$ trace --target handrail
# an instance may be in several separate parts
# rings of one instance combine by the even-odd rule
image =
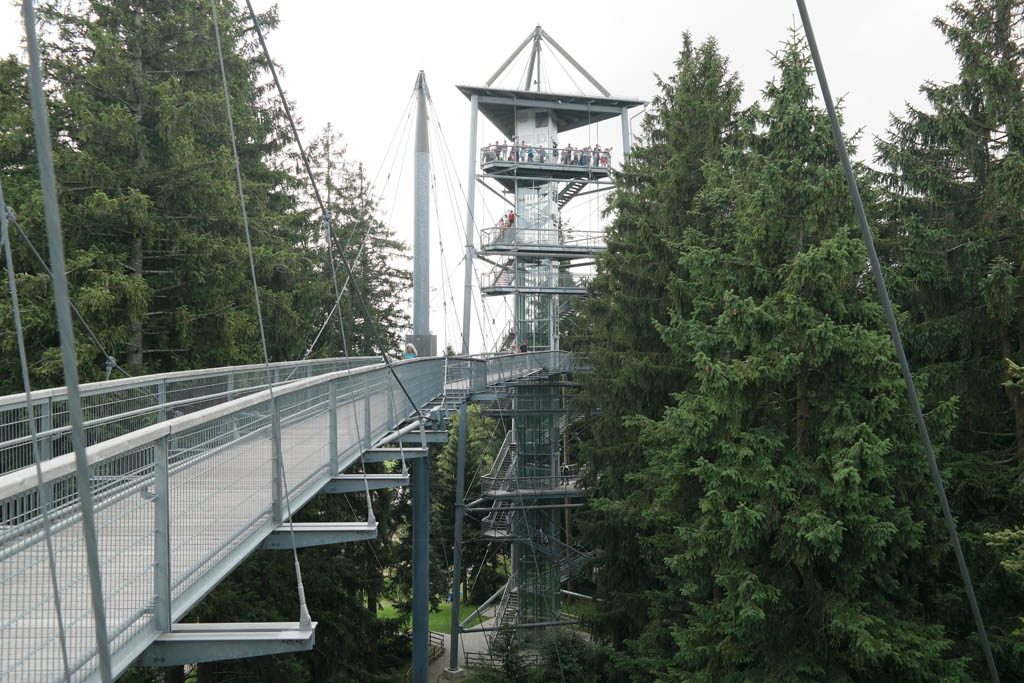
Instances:
[[[170,381],[179,381],[187,379],[199,379],[212,376],[254,371],[265,372],[266,364],[251,364],[150,374],[87,383],[80,385],[80,393],[82,397],[149,384],[165,380]],[[381,362],[380,356],[361,356],[346,358],[315,359],[303,361],[291,361],[273,362],[269,364],[270,370],[289,369],[300,366],[336,365],[340,363],[347,363],[356,366],[375,364]],[[63,386],[44,389],[36,389],[32,391],[33,402],[48,399],[59,399],[65,397],[68,390]],[[0,408],[4,408],[24,402],[24,393],[19,392],[0,396]]]
[[[506,162],[516,164],[563,167],[579,167],[606,170],[610,167],[612,156],[610,147],[602,149],[598,146],[578,149],[568,145],[562,148],[525,145],[498,144],[485,146],[480,149],[480,165]]]
[[[257,391],[266,386],[267,367],[263,365],[248,365],[158,374],[82,384],[82,399],[87,443],[91,445],[177,415],[194,411]],[[31,431],[24,393],[0,396],[0,474],[31,465]],[[34,414],[41,443],[40,453],[44,459],[71,452],[70,423],[67,411],[65,386],[33,392]],[[309,377],[349,368],[380,363],[378,357],[358,357],[272,363],[269,368],[276,384],[287,382],[295,375]]]
[[[514,431],[508,431],[505,436],[489,472],[483,477],[488,478],[493,478],[501,476],[506,476],[506,468],[507,470],[509,453],[514,450],[513,445]]]
[[[505,247],[533,247],[539,249],[557,250],[558,247],[577,249],[586,249],[594,252],[606,249],[605,234],[602,230],[587,230],[552,227],[519,226],[521,225],[504,226],[500,224],[481,229],[480,234],[482,248]]]
[[[507,288],[514,287],[524,291],[534,289],[586,289],[594,276],[587,274],[575,275],[567,270],[558,270],[556,265],[550,265],[545,271],[518,272],[514,258],[510,258],[504,262],[500,262],[493,266],[489,272],[490,284],[483,286],[493,288]]]
[[[238,413],[268,400],[271,396],[270,390],[263,389],[246,396],[192,413],[172,418],[90,446],[86,449],[89,466],[99,464],[156,439],[181,433],[215,419]],[[469,357],[443,358],[422,358],[393,363],[397,368],[414,364],[446,364],[452,360],[463,361],[468,366],[483,365],[486,384],[495,384],[544,371],[561,372],[571,370],[571,355],[567,352],[548,351],[478,358]],[[380,364],[343,370],[294,381],[274,389],[273,394],[279,398],[346,377],[354,377],[381,370],[384,366]],[[25,467],[0,475],[0,500],[33,489],[37,483],[34,468]],[[44,484],[74,471],[74,455],[70,453],[57,456],[42,463]],[[445,379],[442,373],[442,380],[451,383],[458,380]]]

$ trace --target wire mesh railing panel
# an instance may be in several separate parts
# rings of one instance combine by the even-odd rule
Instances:
[[[198,582],[210,568],[248,537],[248,532],[269,519],[273,497],[272,446],[271,435],[272,413],[270,400],[266,400],[199,425],[169,439],[169,529],[171,598],[177,599]]]
[[[0,590],[0,680],[23,681],[61,680],[64,669],[45,532],[46,527],[39,496],[33,486],[0,499],[0,562],[4,568]],[[100,565],[103,582],[108,633],[115,648],[150,626],[153,589],[152,506],[147,497],[146,483],[152,480],[153,452],[150,445],[130,449],[90,467],[90,485],[94,497]],[[56,560],[56,575],[66,633],[68,661],[73,680],[82,680],[94,667],[96,640],[76,481],[72,472],[54,477],[43,486],[43,501],[49,500],[50,527]]]
[[[87,444],[92,445],[135,431],[164,420],[189,414],[263,390],[267,384],[267,367],[260,365],[253,365],[173,373],[81,385],[81,399]],[[0,474],[32,465],[31,439],[26,404],[23,393],[0,397]],[[72,452],[65,388],[56,388],[33,393],[36,429],[40,437],[41,456],[45,459]],[[378,357],[358,357],[301,361],[271,364],[270,374],[276,384],[368,365],[381,363]]]

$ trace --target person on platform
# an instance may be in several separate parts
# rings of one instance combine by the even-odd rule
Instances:
[[[519,352],[522,353],[527,353],[528,351],[528,347],[529,343],[528,339],[524,339],[520,345],[519,348]]]
[[[402,357],[403,360],[413,359],[417,358],[417,351],[415,347],[412,343],[407,343],[404,350]]]

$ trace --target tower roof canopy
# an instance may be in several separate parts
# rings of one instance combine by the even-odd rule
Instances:
[[[558,128],[561,132],[603,121],[620,115],[623,108],[631,108],[644,104],[643,100],[605,96],[576,95],[544,92],[529,90],[514,90],[489,87],[460,85],[458,89],[468,97],[478,95],[479,111],[485,116],[510,140],[515,134],[515,118],[517,109],[532,108],[549,109],[557,113]]]
[[[515,136],[515,119],[517,108],[538,108],[552,110],[555,114],[559,131],[565,131],[594,123],[620,115],[623,109],[643,105],[642,100],[613,97],[579,62],[538,25],[527,36],[483,86],[457,86],[468,97],[479,95],[479,110],[508,138]],[[547,77],[542,77],[541,61],[560,64],[562,70],[578,89],[577,80],[571,76],[570,69],[600,94],[592,95],[581,92],[577,94],[559,93],[544,90],[544,86],[550,87],[550,68],[543,70]],[[527,54],[527,46],[531,46],[528,61],[523,78],[513,88],[501,87],[501,82],[517,72],[513,65],[517,58]],[[568,63],[568,67],[560,63],[563,58]]]

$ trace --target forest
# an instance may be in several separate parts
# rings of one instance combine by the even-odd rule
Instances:
[[[989,676],[876,291],[804,36],[796,29],[773,53],[775,75],[768,83],[744,84],[715,40],[685,33],[674,65],[656,65],[664,74],[606,202],[607,242],[588,295],[564,322],[566,345],[590,371],[580,374],[570,448],[585,470],[588,502],[573,518],[579,540],[599,553],[592,579],[597,608],[581,612],[586,637],[563,636],[532,665],[509,644],[498,667],[470,672],[477,681],[692,681],[979,681]],[[874,140],[848,139],[858,178],[998,670],[1005,681],[1024,677],[1024,0],[958,0],[933,21],[959,64],[955,80],[920,84],[927,105],[893,112],[887,131]],[[63,3],[43,3],[45,64],[73,302],[94,333],[75,336],[82,380],[261,361],[220,81],[207,4],[196,0],[89,0],[89,21]],[[340,326],[330,325],[314,347],[306,334],[333,306],[333,261],[254,36],[234,0],[219,0],[245,187],[258,244],[256,266],[272,360],[375,353],[366,317],[345,294]],[[314,652],[222,664],[199,671],[199,681],[400,681],[408,660],[409,500],[402,493],[374,492],[380,541],[302,551],[312,613],[321,623]],[[63,381],[52,295],[41,252],[45,240],[24,62],[13,55],[0,62],[0,184],[16,218],[12,244],[34,387]],[[363,166],[345,156],[342,130],[318,134],[309,149],[356,279],[392,349],[408,325],[406,251],[384,223]],[[223,621],[292,619],[288,556],[257,553],[189,617]],[[433,470],[432,579],[435,606],[449,595],[454,442],[438,449]],[[503,582],[504,560],[484,555],[468,524],[466,599],[476,605]],[[21,388],[9,299],[0,296],[0,394]],[[471,411],[469,471],[485,468],[500,442],[500,426]],[[343,519],[366,502],[338,496],[316,498],[301,514]],[[172,680],[180,674],[139,669],[124,680]],[[746,107],[745,86],[759,95]]]

